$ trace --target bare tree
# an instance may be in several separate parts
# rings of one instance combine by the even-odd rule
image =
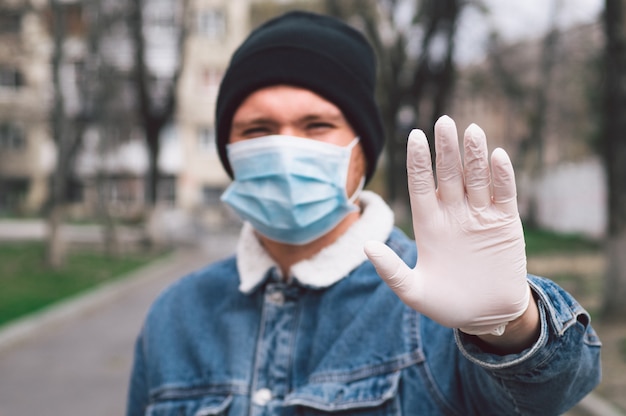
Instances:
[[[51,67],[52,71],[53,100],[51,108],[51,117],[52,135],[57,148],[57,166],[53,173],[51,193],[48,206],[48,231],[46,257],[46,263],[53,268],[58,268],[62,266],[65,260],[66,244],[61,234],[61,229],[65,216],[68,183],[71,176],[71,170],[82,136],[82,123],[71,123],[67,113],[61,74],[65,61],[64,49],[66,36],[67,22],[67,4],[56,0],[50,0],[49,5],[52,19],[51,24],[53,42],[52,63]]]
[[[414,127],[422,128],[431,139],[434,121],[445,112],[454,80],[454,41],[459,14],[467,2],[460,0],[426,0],[411,2],[396,0],[340,1],[327,0],[327,7],[330,13],[352,22],[363,30],[373,44],[379,59],[379,84],[378,99],[383,117],[387,141],[386,150],[387,161],[386,178],[386,188],[389,198],[394,205],[401,221],[409,206],[407,190],[406,163],[406,140],[408,132]],[[399,7],[405,7],[404,12],[398,13]]]
[[[558,58],[557,49],[559,45],[559,31],[557,25],[557,21],[562,5],[561,0],[553,0],[552,4],[550,28],[544,37],[541,46],[537,83],[532,90],[532,104],[529,108],[528,119],[529,131],[527,136],[521,141],[519,150],[520,160],[520,165],[523,166],[523,171],[529,173],[531,178],[530,186],[534,188],[543,175],[544,169],[544,148],[549,100],[549,93],[553,78],[554,67]],[[532,191],[529,194],[529,206],[526,214],[525,223],[531,227],[538,227],[536,192]]]
[[[130,136],[133,104],[125,92],[128,88],[128,68],[125,68],[123,55],[117,50],[124,41],[119,42],[120,36],[129,33],[123,29],[128,12],[125,2],[117,0],[85,0],[81,2],[49,0],[53,43],[52,72],[54,99],[51,109],[51,123],[53,135],[57,148],[57,165],[53,175],[51,196],[49,206],[47,263],[53,267],[59,267],[63,264],[66,244],[59,231],[66,215],[67,197],[71,190],[69,185],[75,177],[75,160],[83,142],[83,137],[88,130],[96,131],[100,139],[101,153],[105,153]],[[105,224],[104,240],[106,249],[115,246],[115,235],[112,218],[108,213],[108,200],[103,200],[100,194],[99,213]],[[78,56],[68,56],[64,53],[66,40],[71,35],[84,44],[84,51]],[[99,192],[108,188],[101,183],[103,176],[97,175],[99,179]],[[78,33],[68,33],[68,28],[79,27]],[[74,103],[70,106],[66,105],[71,90],[74,94],[69,101]],[[110,47],[118,41],[116,49]],[[113,129],[117,134],[108,134]]]
[[[167,123],[171,121],[175,111],[176,105],[178,81],[182,73],[184,61],[184,46],[186,35],[185,15],[187,10],[187,0],[180,3],[175,1],[131,0],[130,26],[132,31],[132,40],[134,47],[134,82],[137,93],[138,105],[138,117],[144,133],[149,157],[149,164],[147,178],[147,201],[150,205],[154,206],[158,200],[158,186],[160,174],[158,164],[160,149],[160,135]],[[148,48],[148,40],[146,36],[150,26],[155,23],[169,25],[173,36],[177,33],[179,55],[176,65],[171,74],[165,76],[156,73],[155,69],[150,66],[147,56]],[[169,14],[170,22],[149,22],[145,17],[146,12],[151,7],[168,7],[172,8]],[[177,9],[178,4],[181,8]]]
[[[605,0],[604,18],[606,41],[604,123],[603,146],[608,182],[608,200],[609,214],[607,238],[608,269],[606,273],[603,309],[606,319],[626,320],[626,248],[626,142],[625,138],[626,128],[626,2],[622,0]]]
[[[106,155],[112,152],[131,137],[132,128],[137,121],[132,110],[135,103],[132,96],[127,93],[129,85],[131,62],[130,48],[125,50],[121,45],[130,45],[130,32],[127,18],[129,10],[126,2],[119,0],[84,0],[85,14],[88,23],[88,31],[86,35],[86,52],[84,60],[83,77],[80,84],[85,111],[89,119],[91,128],[98,138],[97,150],[99,154]],[[103,238],[105,254],[114,255],[118,248],[115,221],[110,209],[112,188],[116,179],[108,169],[100,163],[93,167],[95,171],[95,182],[97,193],[96,215],[103,224]],[[111,45],[118,45],[115,49]]]

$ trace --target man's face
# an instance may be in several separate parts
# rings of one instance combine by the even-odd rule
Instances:
[[[324,142],[347,147],[357,136],[345,118],[341,110],[334,104],[309,90],[296,87],[279,85],[264,88],[256,91],[245,99],[234,114],[229,140],[230,143],[275,134],[295,136]],[[365,171],[365,159],[361,146],[359,145],[353,148],[347,182],[347,194],[352,195],[356,190]]]

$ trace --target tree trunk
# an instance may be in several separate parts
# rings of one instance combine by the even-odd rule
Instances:
[[[160,150],[160,146],[159,137],[161,128],[151,128],[149,127],[145,129],[146,133],[146,141],[149,159],[146,181],[146,198],[149,207],[154,208],[158,201],[158,194],[160,174],[159,170],[158,161]]]
[[[622,321],[626,320],[626,232],[620,235],[610,236],[606,243],[607,247],[608,265],[606,273],[605,284],[603,312],[603,317],[612,321],[620,320]]]
[[[64,265],[67,251],[67,245],[62,233],[62,229],[61,229],[64,217],[64,208],[60,205],[52,208],[47,221],[47,236],[46,259],[46,265],[51,268],[56,270],[61,268]]]
[[[607,169],[609,218],[608,224],[607,253],[609,266],[606,272],[603,311],[606,319],[626,321],[626,154],[626,140],[624,136],[626,129],[626,8],[625,0],[606,0],[605,5],[606,57],[604,135],[604,156]]]
[[[532,107],[528,122],[530,128],[528,135],[522,144],[520,157],[524,172],[528,173],[530,182],[528,192],[528,208],[524,220],[525,224],[531,228],[541,227],[538,215],[539,205],[537,188],[544,175],[544,157],[545,135],[549,105],[550,88],[553,77],[553,71],[557,58],[557,52],[560,40],[560,36],[557,24],[561,6],[561,0],[552,0],[551,23],[550,29],[543,39],[539,67],[538,83],[533,90]]]
[[[54,41],[51,70],[52,74],[54,101],[51,113],[53,136],[57,149],[57,165],[53,173],[48,220],[48,234],[47,238],[46,263],[49,267],[57,269],[63,266],[65,258],[65,245],[60,230],[62,224],[66,189],[65,184],[67,168],[65,157],[66,153],[66,125],[64,101],[61,88],[60,72],[63,59],[63,48],[65,24],[62,6],[58,4],[56,0],[50,0],[50,8],[53,14],[53,37]]]
[[[115,222],[110,211],[111,195],[110,188],[107,186],[110,179],[104,172],[99,172],[96,177],[96,188],[98,189],[97,206],[97,212],[99,220],[103,224],[102,233],[103,249],[106,256],[113,257],[121,252],[118,242]]]
[[[187,36],[187,29],[185,25],[185,18],[188,8],[188,0],[184,0],[180,6],[182,10],[178,39],[180,53],[178,64],[171,75],[171,81],[163,97],[154,96],[153,92],[156,87],[153,82],[156,78],[148,64],[146,57],[146,51],[148,46],[144,37],[144,31],[146,23],[143,14],[146,0],[132,0],[131,5],[130,23],[132,32],[131,36],[134,50],[134,81],[137,93],[138,103],[138,118],[144,133],[149,155],[149,165],[146,177],[146,202],[149,209],[153,209],[158,200],[158,188],[159,174],[158,161],[160,149],[159,137],[163,129],[175,114],[177,103],[177,91],[178,83],[184,67],[184,47]]]

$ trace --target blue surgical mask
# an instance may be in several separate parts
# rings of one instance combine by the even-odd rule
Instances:
[[[346,193],[346,184],[352,149],[358,142],[358,138],[345,147],[309,139],[282,135],[273,135],[237,142],[227,146],[228,156],[235,179],[220,198],[243,219],[250,222],[257,232],[274,241],[296,245],[306,244],[328,233],[350,213],[359,209],[354,202],[363,186],[364,177],[359,188],[350,198]]]

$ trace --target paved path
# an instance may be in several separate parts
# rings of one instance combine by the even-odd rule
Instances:
[[[0,416],[27,416],[44,414],[70,416],[75,415],[108,416],[124,414],[127,386],[132,357],[133,344],[149,305],[163,288],[181,276],[231,252],[234,247],[234,237],[228,236],[224,239],[210,238],[201,248],[181,250],[167,258],[137,272],[126,279],[65,303],[35,317],[21,321],[0,332]]]
[[[137,272],[120,281],[98,289],[0,330],[0,416],[26,416],[44,414],[70,416],[76,415],[107,416],[123,415],[134,340],[149,306],[162,289],[181,276],[232,252],[236,243],[233,234],[209,236],[200,247],[183,249],[169,257]],[[619,416],[623,413],[593,393],[573,410],[566,416]]]

